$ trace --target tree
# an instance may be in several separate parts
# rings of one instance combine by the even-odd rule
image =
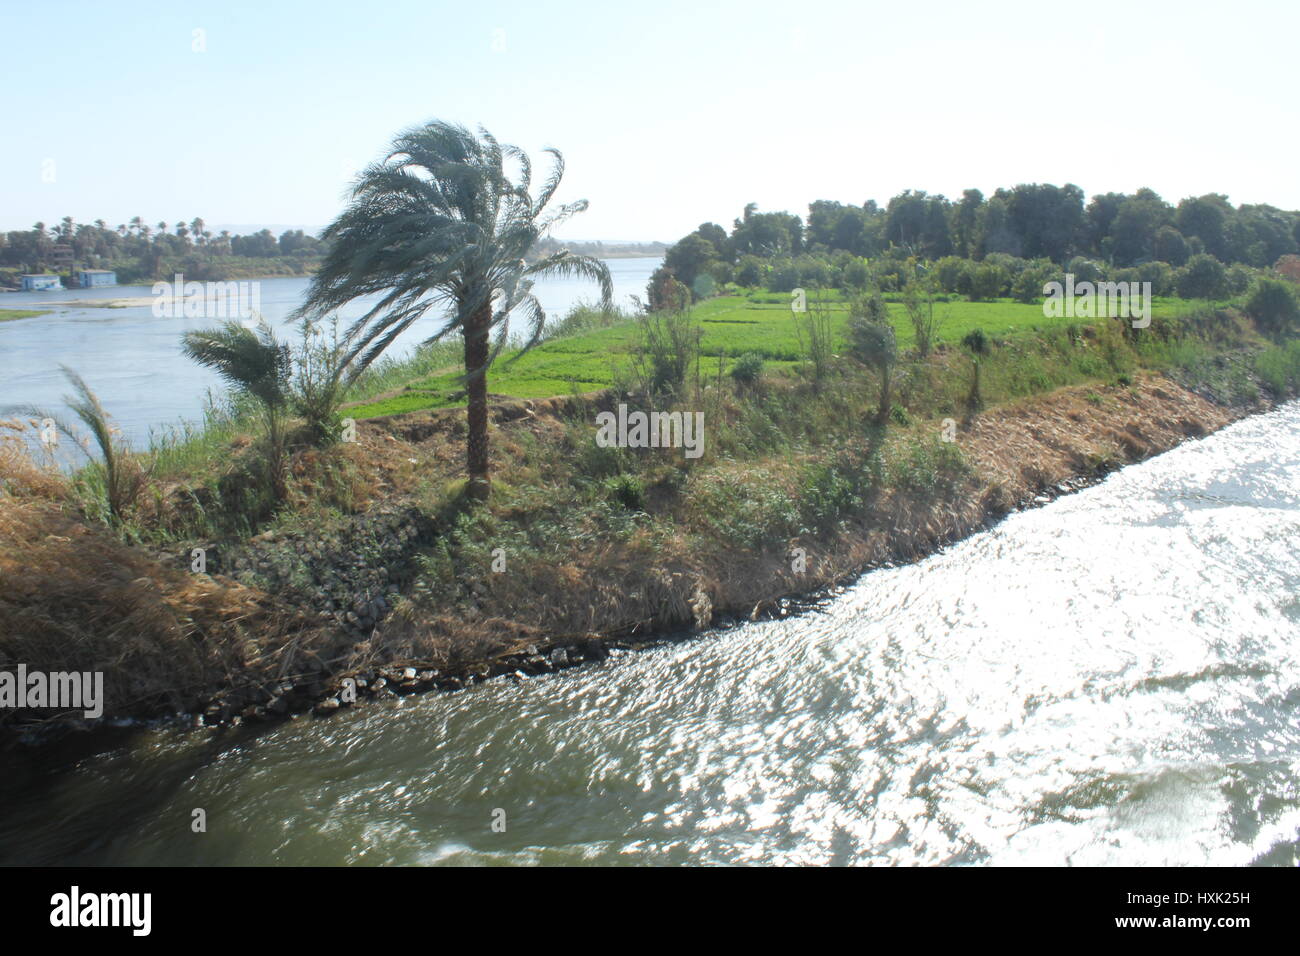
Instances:
[[[713,242],[704,238],[697,232],[685,237],[670,247],[664,258],[663,267],[672,272],[677,279],[691,289],[696,298],[702,298],[707,294],[706,289],[713,284],[709,281],[701,282],[701,277],[708,274],[709,266],[719,260],[718,251]]]
[[[1223,194],[1208,194],[1197,198],[1186,198],[1179,203],[1176,213],[1176,225],[1185,238],[1200,238],[1205,252],[1222,260],[1228,257],[1227,237],[1229,224],[1235,212]]]
[[[730,243],[735,255],[753,254],[763,258],[781,257],[800,254],[803,249],[803,232],[801,219],[787,212],[757,213],[755,204],[751,203],[745,207],[743,219],[734,221]]]
[[[65,403],[90,431],[103,459],[104,483],[109,519],[114,524],[120,523],[139,496],[149,477],[149,473],[142,469],[125,445],[119,441],[119,432],[112,424],[98,397],[78,374],[65,366],[59,366],[75,391],[75,397],[65,397]]]
[[[262,413],[267,432],[267,463],[271,488],[276,500],[283,500],[286,494],[287,438],[285,424],[285,411],[289,401],[292,361],[288,345],[277,342],[269,326],[263,322],[255,332],[232,320],[217,328],[187,332],[182,338],[182,351],[186,356],[200,364],[213,369],[235,389],[253,398]]]
[[[976,246],[976,234],[979,211],[985,201],[982,192],[977,189],[965,189],[961,201],[953,207],[951,225],[952,241],[956,255],[963,258],[969,258],[974,254]]]
[[[1182,234],[1175,227],[1166,225],[1160,228],[1156,233],[1154,239],[1153,256],[1155,260],[1167,262],[1174,266],[1181,266],[1185,264],[1190,254],[1187,243]]]
[[[1127,266],[1158,257],[1154,255],[1157,233],[1172,220],[1173,210],[1155,192],[1144,188],[1125,200],[1121,205],[1111,226],[1110,235],[1114,260],[1117,265]]]
[[[599,260],[561,250],[528,264],[527,256],[552,227],[587,208],[585,199],[546,210],[560,184],[565,166],[558,150],[548,149],[554,166],[535,198],[530,192],[532,164],[524,150],[500,143],[481,126],[477,135],[459,125],[434,120],[399,134],[386,157],[361,172],[347,207],[323,232],[329,248],[297,317],[325,315],[363,296],[380,296],[347,333],[352,344],[343,362],[358,376],[402,334],[433,309],[441,312],[441,325],[427,341],[436,341],[456,331],[463,336],[468,428],[467,449],[470,498],[484,501],[490,492],[486,373],[506,342],[511,312],[520,308],[530,328],[524,351],[540,341],[547,315],[532,292],[534,281],[550,276],[583,277],[599,283],[604,307],[611,306],[612,284],[608,270]]]
[[[1084,216],[1083,191],[1075,185],[1068,183],[1060,187],[1049,184],[1020,184],[1012,190],[1007,201],[1007,209],[1010,227],[1021,238],[1021,247],[1013,253],[1029,258],[1046,257],[1058,262],[1063,261],[1076,245],[1083,229]]]
[[[899,357],[894,329],[888,320],[886,305],[877,291],[869,295],[856,297],[851,301],[848,327],[851,351],[859,360],[876,369],[880,378],[880,397],[875,424],[882,426],[887,424],[892,406],[891,383],[892,369]]]
[[[973,373],[971,390],[967,399],[968,416],[973,416],[984,408],[981,390],[981,371],[982,359],[991,352],[991,341],[982,328],[976,328],[963,337],[962,344],[972,356]]]
[[[1223,297],[1225,290],[1226,272],[1221,262],[1211,255],[1205,254],[1191,256],[1186,266],[1179,270],[1175,281],[1178,295],[1183,298],[1219,299]]]

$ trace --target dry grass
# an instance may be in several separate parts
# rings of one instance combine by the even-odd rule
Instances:
[[[164,567],[103,531],[86,524],[54,502],[0,498],[0,667],[10,668],[20,662],[45,671],[103,671],[105,679],[106,716],[154,714],[194,709],[219,688],[253,684],[333,666],[341,649],[296,614],[279,607],[271,597],[232,582]]]

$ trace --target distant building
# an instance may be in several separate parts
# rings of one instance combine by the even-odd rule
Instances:
[[[55,274],[29,274],[20,276],[22,291],[39,291],[58,290],[62,289],[62,284],[59,276]]]
[[[116,273],[111,270],[97,270],[80,270],[77,274],[77,280],[80,288],[90,288],[116,286]]]

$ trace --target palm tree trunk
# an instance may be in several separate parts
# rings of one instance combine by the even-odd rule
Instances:
[[[468,437],[467,446],[468,496],[475,500],[487,500],[490,489],[486,367],[489,354],[489,328],[491,311],[489,306],[476,311],[464,329],[465,370],[469,376],[466,387]]]

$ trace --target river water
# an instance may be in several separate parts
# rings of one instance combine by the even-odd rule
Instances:
[[[152,730],[126,738],[112,753],[76,758],[61,750],[0,764],[0,863],[226,864],[785,863],[888,864],[1292,864],[1300,850],[1300,402],[1292,404],[1113,475],[1100,485],[1015,516],[918,564],[870,573],[815,612],[699,636],[554,675],[368,705],[326,721],[305,718],[267,730]],[[194,809],[206,811],[207,833],[190,829]]]
[[[209,327],[222,320],[210,318],[157,318],[151,305],[120,307],[50,305],[78,300],[150,299],[152,286],[120,286],[103,289],[0,294],[0,309],[52,309],[47,315],[0,323],[0,418],[10,406],[33,406],[57,415],[64,413],[63,399],[71,390],[59,367],[64,364],[81,374],[134,447],[147,447],[150,435],[185,421],[201,421],[209,389],[219,395],[225,390],[217,374],[183,357],[179,347],[184,331]],[[310,279],[299,277],[257,280],[260,311],[282,338],[294,339],[294,330],[280,326],[301,303]],[[534,291],[550,318],[561,317],[580,302],[595,302],[599,294],[595,284],[575,278],[556,278],[539,283]],[[605,260],[613,280],[616,305],[629,307],[631,294],[645,299],[648,280],[661,259],[638,257]],[[435,315],[410,328],[385,354],[397,357],[407,354],[440,326]],[[339,311],[344,322],[364,314],[364,301]]]

